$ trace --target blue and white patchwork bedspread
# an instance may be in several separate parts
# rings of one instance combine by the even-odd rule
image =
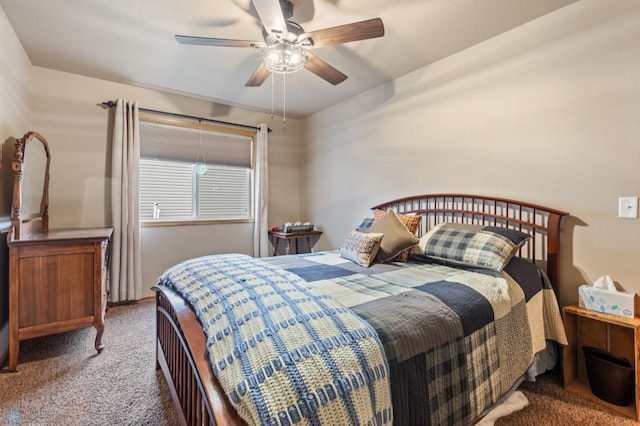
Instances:
[[[515,385],[532,363],[534,355],[545,348],[547,339],[567,344],[555,296],[546,278],[534,264],[515,258],[502,273],[450,267],[412,256],[408,263],[377,264],[364,269],[333,252],[257,259],[236,255],[213,256],[192,260],[168,270],[159,283],[177,288],[195,307],[209,340],[209,353],[214,371],[241,416],[251,424],[375,424],[392,422],[397,425],[468,425]]]

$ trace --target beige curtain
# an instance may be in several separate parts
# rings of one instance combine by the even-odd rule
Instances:
[[[254,235],[254,257],[265,257],[270,255],[268,235],[268,218],[267,214],[268,210],[268,126],[264,123],[259,126],[256,147],[256,165],[254,179],[255,196],[254,199],[255,204],[254,215],[255,222]]]
[[[118,99],[116,103],[113,132],[112,149],[112,175],[111,196],[113,232],[110,265],[110,302],[118,302],[141,299],[142,291],[142,281],[140,247],[140,228],[138,198],[140,143],[139,130],[138,107],[136,103],[128,100]]]

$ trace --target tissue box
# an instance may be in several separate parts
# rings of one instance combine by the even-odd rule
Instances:
[[[633,318],[635,314],[635,293],[612,291],[594,287],[587,285],[582,285],[578,288],[579,292],[579,307],[587,309],[626,317]]]

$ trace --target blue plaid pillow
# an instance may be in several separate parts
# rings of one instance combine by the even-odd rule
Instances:
[[[501,271],[531,235],[526,234],[513,229],[488,226],[446,223],[435,228],[424,236],[419,245],[424,248],[423,252],[426,256],[449,263]]]

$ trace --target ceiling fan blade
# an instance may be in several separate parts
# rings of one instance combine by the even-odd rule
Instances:
[[[262,85],[269,76],[272,73],[265,67],[263,62],[261,62],[257,69],[256,69],[252,75],[245,84],[246,87],[256,87]]]
[[[313,41],[313,48],[324,47],[339,44],[379,37],[384,36],[384,26],[380,17],[367,20],[306,33]]]
[[[305,63],[305,68],[315,74],[332,84],[335,85],[339,84],[347,79],[347,76],[321,59],[307,51],[306,53],[307,59]]]
[[[220,47],[253,47],[262,44],[262,42],[243,40],[224,39],[203,37],[191,36],[179,35],[174,36],[178,42],[182,44],[191,45],[222,46]]]
[[[252,0],[255,9],[266,31],[270,34],[275,33],[285,35],[288,33],[287,25],[281,8],[279,0]]]

